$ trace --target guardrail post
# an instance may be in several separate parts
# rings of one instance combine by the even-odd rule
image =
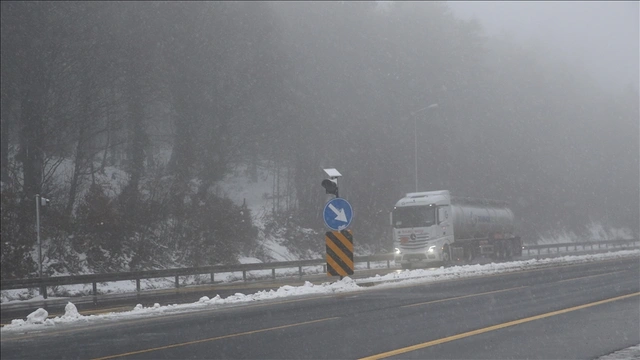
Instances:
[[[142,290],[141,289],[140,279],[136,279],[136,290],[138,293]]]
[[[175,288],[178,289],[179,287],[179,277],[177,274],[175,277]]]
[[[40,294],[44,297],[42,298],[47,299],[47,293],[46,286],[41,286],[40,289]]]
[[[370,269],[370,261],[367,261],[367,269]]]
[[[390,269],[390,260],[387,260],[387,268]]]
[[[276,270],[274,267],[272,270],[272,279],[274,279],[275,281],[276,275]]]
[[[246,281],[246,270],[244,270],[242,271],[243,277],[243,281],[247,282]]]
[[[212,271],[210,274],[211,283],[213,284],[214,282],[214,274]]]
[[[323,267],[323,273],[326,273],[327,271],[326,264],[324,264]]]
[[[299,277],[302,278],[302,266],[299,266]]]
[[[93,295],[92,300],[94,305],[97,305],[98,302],[97,297],[97,284],[95,281],[92,283],[93,291],[92,290]]]

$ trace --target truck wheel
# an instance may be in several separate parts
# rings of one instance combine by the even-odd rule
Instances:
[[[499,251],[500,251],[498,242],[494,242],[493,247],[493,252],[490,256],[491,259],[495,261],[497,261],[499,258]]]
[[[503,253],[504,250],[502,241],[496,241],[494,247],[494,256],[495,260],[501,260],[504,258]]]
[[[512,246],[510,241],[508,239],[506,242],[505,240],[503,245],[504,251],[504,259],[507,260],[511,260],[512,258]]]
[[[512,248],[512,252],[513,256],[517,257],[522,256],[522,249],[523,245],[519,237],[516,237],[511,239]]]
[[[465,248],[465,261],[466,263],[470,263],[473,261],[474,257],[473,248],[469,246]]]
[[[450,248],[448,244],[446,244],[443,248],[442,258],[445,265],[449,265],[451,262],[451,255]]]

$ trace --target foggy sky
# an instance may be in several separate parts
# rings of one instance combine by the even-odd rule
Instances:
[[[461,1],[447,1],[450,7],[456,15],[465,18],[476,17],[482,24],[487,34],[493,35],[505,32],[517,40],[538,42],[549,49],[548,55],[583,67],[607,89],[618,90],[630,83],[639,88],[639,56],[640,52],[639,41],[639,1],[612,1],[606,2],[584,1],[580,2],[538,1],[499,2],[481,1],[477,2]]]

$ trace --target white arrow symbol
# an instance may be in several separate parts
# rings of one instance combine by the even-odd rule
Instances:
[[[329,208],[337,215],[335,219],[336,220],[344,222],[347,222],[346,213],[345,215],[344,209],[342,209],[338,210],[333,204],[329,204]]]

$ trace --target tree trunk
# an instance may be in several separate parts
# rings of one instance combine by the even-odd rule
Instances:
[[[139,187],[144,171],[145,149],[147,142],[147,136],[144,121],[144,110],[141,93],[143,91],[137,70],[137,66],[133,66],[132,77],[129,86],[129,100],[128,104],[131,141],[128,159],[128,170],[130,177],[127,187],[126,202],[127,206],[126,210],[127,214],[133,218],[138,208],[139,198]]]
[[[2,97],[0,109],[1,113],[0,144],[1,148],[0,153],[1,158],[0,161],[0,180],[5,183],[9,183],[9,151],[10,135],[13,123],[13,116],[12,109],[16,91],[12,84],[7,84],[6,89],[2,89]],[[3,88],[4,86],[4,80],[3,82]]]

